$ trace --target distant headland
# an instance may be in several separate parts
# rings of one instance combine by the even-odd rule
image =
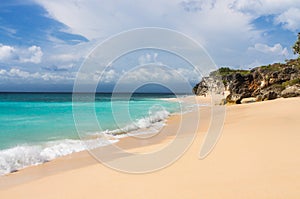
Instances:
[[[259,101],[270,100],[282,97],[286,98],[300,96],[300,56],[296,59],[292,59],[288,60],[284,63],[276,63],[257,67],[250,70],[237,70],[226,67],[219,68],[219,69],[210,73],[208,77],[204,77],[193,89],[193,92],[197,95],[206,95],[209,91],[208,82],[217,78],[223,81],[225,89],[228,93],[225,97],[225,103],[233,103],[238,104]],[[298,39],[293,47],[294,53],[300,55],[300,33],[298,33]]]

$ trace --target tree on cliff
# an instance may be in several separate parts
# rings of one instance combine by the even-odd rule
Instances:
[[[293,51],[295,55],[296,54],[300,55],[300,31],[298,34],[298,38],[293,47]]]

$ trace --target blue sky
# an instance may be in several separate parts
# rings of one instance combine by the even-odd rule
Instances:
[[[2,0],[0,4],[0,91],[70,91],[77,72],[82,62],[96,45],[113,35],[133,28],[152,27],[166,28],[181,32],[199,42],[207,51],[217,66],[229,66],[237,68],[249,68],[275,62],[282,62],[286,59],[295,57],[290,48],[295,42],[297,34],[300,30],[300,4],[295,0],[190,0],[160,0],[146,1],[130,0],[126,1],[114,0]],[[175,58],[170,54],[157,51],[142,51],[126,55],[114,65],[124,65],[148,63],[175,65],[181,63],[182,69],[177,70],[193,83],[198,81],[193,72],[185,62]],[[111,86],[125,72],[116,66],[108,71],[104,83]],[[143,71],[143,75],[153,75],[154,71]],[[135,72],[137,79],[142,75]],[[156,78],[163,79],[158,74]]]

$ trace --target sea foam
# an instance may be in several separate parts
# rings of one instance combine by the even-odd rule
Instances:
[[[41,164],[59,157],[68,155],[73,153],[108,145],[120,141],[117,139],[128,136],[133,136],[141,134],[145,134],[154,133],[158,132],[165,124],[165,120],[170,114],[169,112],[163,109],[163,110],[152,112],[149,117],[145,117],[137,120],[123,128],[117,129],[110,131],[107,130],[102,132],[96,133],[92,133],[89,135],[95,135],[100,137],[94,139],[82,140],[67,139],[54,141],[33,145],[22,145],[0,151],[0,175],[7,174],[24,168],[29,166]],[[113,139],[107,140],[100,135],[107,135],[112,136]]]
[[[87,145],[89,149],[100,147],[119,141],[117,139],[109,140],[98,138],[97,139],[87,140],[84,141],[68,139],[49,142],[44,143],[39,145],[31,145],[33,146],[27,145],[17,146],[9,149],[1,150],[0,153],[0,175],[2,175],[13,172],[32,165],[36,165],[41,164],[59,157],[67,155],[75,152],[79,152],[87,149]]]

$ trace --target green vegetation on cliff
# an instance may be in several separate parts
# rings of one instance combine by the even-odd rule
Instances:
[[[292,48],[293,48],[293,52],[296,54],[299,54],[300,56],[300,33],[298,33],[298,39],[297,40]]]
[[[210,76],[214,76],[218,75],[223,76],[239,73],[243,75],[249,74],[251,72],[248,70],[235,69],[231,69],[228,67],[222,67],[217,70],[210,73]]]

